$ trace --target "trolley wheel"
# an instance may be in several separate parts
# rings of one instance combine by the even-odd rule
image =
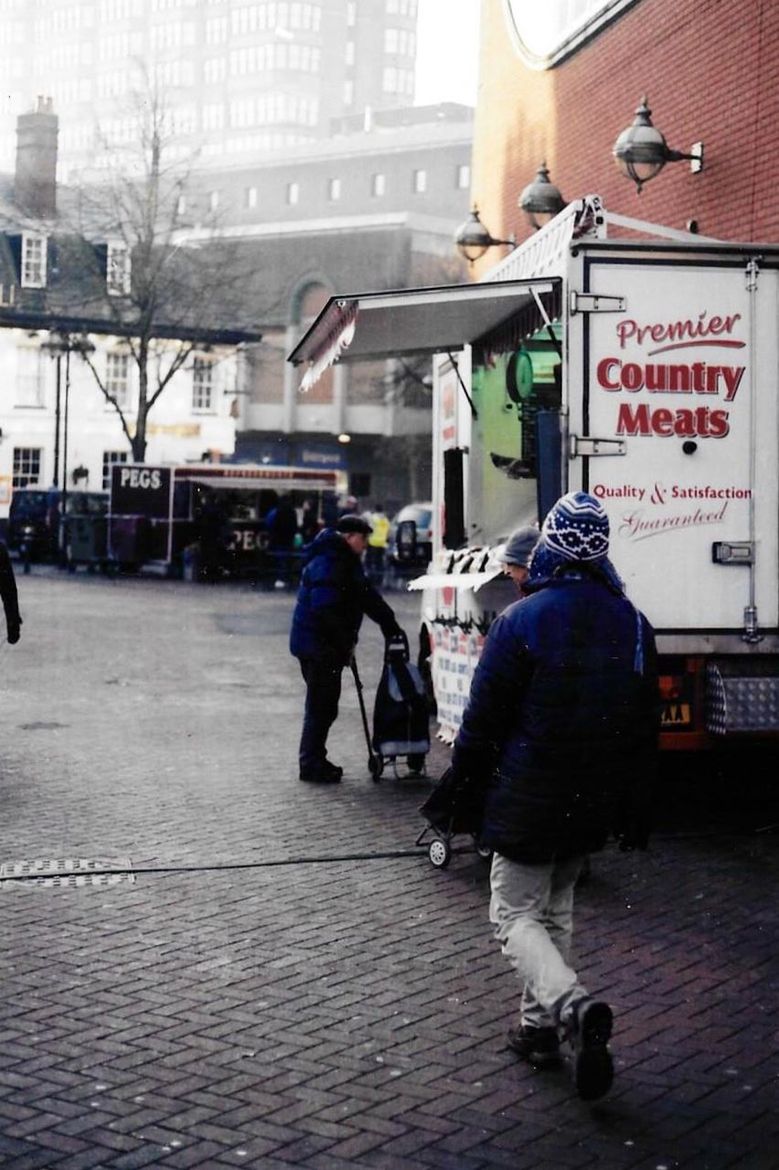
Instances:
[[[410,774],[417,776],[421,775],[424,771],[425,765],[425,758],[424,754],[412,754],[407,757],[407,765]]]
[[[384,759],[379,755],[372,755],[369,758],[368,765],[370,774],[374,782],[378,782],[382,774],[384,767]]]
[[[477,855],[484,860],[490,860],[493,855],[493,850],[489,847],[476,842],[475,846]]]
[[[428,856],[431,863],[435,868],[443,869],[447,867],[451,859],[452,853],[451,848],[448,842],[440,838],[436,838],[431,841],[428,850]]]

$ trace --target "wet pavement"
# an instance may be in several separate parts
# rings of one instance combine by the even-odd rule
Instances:
[[[24,626],[19,646],[2,645],[3,735],[0,751],[0,972],[0,1162],[7,1167],[145,1167],[461,1168],[766,1170],[779,1167],[777,1024],[777,818],[766,795],[776,770],[736,758],[718,780],[706,772],[666,779],[660,803],[660,828],[647,855],[607,851],[597,857],[577,904],[577,963],[584,980],[614,1005],[616,1081],[610,1095],[592,1106],[576,1100],[567,1069],[539,1073],[517,1062],[503,1042],[517,1007],[517,987],[487,924],[488,865],[464,847],[440,873],[414,843],[422,824],[416,809],[430,787],[425,778],[370,780],[353,682],[347,677],[330,755],[346,769],[343,785],[318,789],[297,781],[296,751],[304,684],[286,646],[292,595],[230,585],[210,586],[37,571],[19,580]],[[358,657],[367,692],[375,688],[382,656],[379,632],[368,622]],[[411,636],[417,602],[395,593],[388,597]],[[443,768],[448,751],[436,742],[428,760],[432,774]]]

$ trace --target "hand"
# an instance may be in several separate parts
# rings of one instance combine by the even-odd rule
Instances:
[[[16,619],[9,619],[7,622],[7,641],[11,644],[15,644],[19,642],[22,622],[21,616],[17,616]]]
[[[647,825],[635,820],[616,831],[616,835],[619,851],[624,852],[631,852],[635,850],[647,851],[649,839],[649,830]]]

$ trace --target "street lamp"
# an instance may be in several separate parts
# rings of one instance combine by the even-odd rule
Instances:
[[[489,231],[480,219],[478,209],[474,206],[468,218],[457,230],[454,237],[454,241],[461,254],[471,263],[482,257],[490,247],[500,245],[515,246],[516,241],[513,235],[508,239],[504,240],[492,237]]]
[[[563,210],[566,204],[559,189],[551,182],[546,161],[542,161],[533,181],[521,191],[517,205],[524,211],[533,227],[537,230]]]
[[[54,454],[54,486],[59,487],[60,428],[62,432],[62,480],[60,508],[60,514],[63,519],[66,515],[68,487],[67,481],[68,465],[68,431],[70,388],[70,353],[77,353],[84,359],[94,351],[95,347],[87,337],[51,330],[48,341],[42,343],[41,348],[48,352],[56,361],[55,439]],[[61,364],[64,355],[65,361],[64,394],[62,393]]]
[[[699,173],[703,168],[703,142],[698,142],[692,145],[689,153],[680,152],[669,148],[663,135],[652,123],[650,110],[647,103],[647,97],[643,96],[635,114],[634,122],[617,137],[612,152],[618,167],[623,175],[635,182],[639,195],[644,183],[656,176],[668,162],[687,160],[691,163],[691,173]]]

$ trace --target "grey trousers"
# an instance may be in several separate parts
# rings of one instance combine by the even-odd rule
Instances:
[[[495,853],[492,861],[490,918],[503,951],[522,981],[521,1023],[528,1026],[558,1028],[565,1025],[572,1004],[587,993],[570,964],[575,883],[585,860],[583,856],[534,865],[520,864]]]

